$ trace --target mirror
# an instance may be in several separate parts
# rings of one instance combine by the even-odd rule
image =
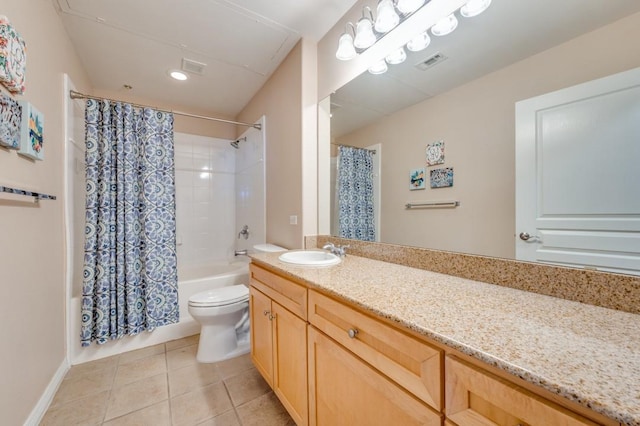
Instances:
[[[331,157],[336,156],[336,145],[367,147],[379,144],[380,178],[380,224],[378,238],[380,242],[515,259],[515,247],[518,242],[515,226],[515,102],[530,98],[640,66],[640,48],[630,41],[640,38],[640,2],[629,0],[613,2],[605,0],[525,0],[516,2],[495,0],[484,14],[468,19],[459,17],[459,27],[446,37],[431,37],[432,43],[425,51],[410,54],[402,65],[390,65],[387,73],[380,75],[364,73],[336,91],[331,97]],[[453,168],[453,187],[429,188],[429,171],[440,167]],[[426,146],[439,141],[444,141],[444,165],[426,167]],[[405,209],[407,202],[424,202],[459,201],[459,208]],[[420,168],[426,170],[426,189],[410,190],[409,177],[411,171]]]

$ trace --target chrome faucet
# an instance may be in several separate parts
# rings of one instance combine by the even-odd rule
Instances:
[[[241,230],[238,234],[238,239],[242,238],[240,237],[242,236],[246,241],[249,237],[249,234],[248,225],[244,225]]]
[[[323,246],[323,250],[327,250],[332,253],[340,257],[342,257],[346,256],[346,249],[350,247],[349,245],[340,246],[340,245],[337,246],[332,243],[329,242]]]

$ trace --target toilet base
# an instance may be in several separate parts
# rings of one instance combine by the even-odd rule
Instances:
[[[196,358],[199,363],[213,363],[236,357],[250,352],[250,335],[247,331],[238,337],[234,327],[207,326],[203,326],[201,332]]]

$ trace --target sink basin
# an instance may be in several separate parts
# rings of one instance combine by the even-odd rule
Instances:
[[[341,262],[341,258],[334,254],[328,252],[315,250],[300,250],[298,251],[289,251],[279,256],[279,260],[286,263],[308,266],[329,266],[338,264]]]

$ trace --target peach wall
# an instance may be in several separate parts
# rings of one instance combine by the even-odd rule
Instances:
[[[35,162],[19,157],[16,152],[0,149],[0,184],[35,190],[59,196],[56,201],[42,201],[39,206],[25,202],[8,201],[0,195],[0,315],[0,375],[2,382],[0,389],[0,424],[13,425],[24,424],[52,379],[65,362],[65,264],[63,172],[64,168],[63,73],[68,73],[79,89],[90,90],[87,77],[50,0],[3,0],[0,12],[8,17],[27,43],[27,89],[24,95],[14,97],[32,102],[44,115],[45,161]]]
[[[292,50],[280,66],[238,116],[238,121],[251,122],[257,121],[262,115],[266,115],[266,205],[267,229],[266,238],[268,242],[290,248],[299,248],[303,247],[302,220],[302,199],[303,177],[301,162],[302,158],[302,136],[303,130],[302,107],[302,73],[304,42],[299,42]],[[298,225],[290,225],[289,220],[291,215],[298,216]]]
[[[381,241],[400,244],[511,258],[515,256],[515,146],[515,102],[552,91],[640,66],[640,44],[630,41],[640,39],[640,14],[635,14],[478,79],[448,92],[403,110],[372,125],[340,139],[339,143],[361,146],[382,143],[384,155],[382,159],[382,224]],[[419,191],[408,191],[409,169],[424,167],[425,144],[441,139],[445,141],[445,166],[454,168],[454,187]],[[404,207],[405,202],[423,200],[460,200],[461,206],[455,209],[406,211]]]

